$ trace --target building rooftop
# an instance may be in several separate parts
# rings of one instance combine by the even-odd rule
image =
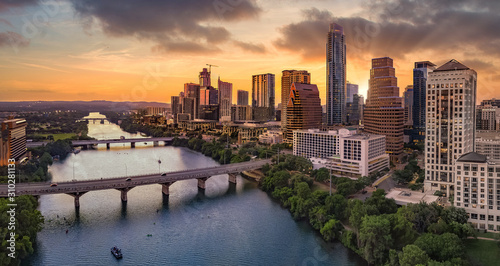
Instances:
[[[466,70],[471,69],[454,59],[453,59],[448,62],[444,64],[432,72],[446,71],[459,70]]]
[[[458,162],[469,162],[486,163],[487,161],[487,157],[484,155],[479,154],[475,152],[470,152],[461,156],[457,161]]]
[[[432,195],[423,193],[417,191],[405,190],[396,189],[392,189],[387,193],[386,198],[390,198],[395,200],[396,204],[401,205],[413,204],[417,204],[421,202],[424,202],[429,204],[438,201],[439,197],[437,196]]]
[[[477,130],[476,133],[476,137],[477,137],[476,141],[485,140],[489,141],[494,140],[500,140],[500,131],[481,130]]]

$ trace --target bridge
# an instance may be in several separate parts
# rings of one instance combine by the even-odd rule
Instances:
[[[107,149],[110,149],[110,145],[113,143],[131,143],[131,148],[135,148],[135,144],[138,142],[153,142],[154,147],[159,146],[159,142],[164,142],[164,146],[171,144],[174,138],[172,137],[153,137],[149,138],[139,138],[121,139],[87,140],[72,140],[72,147],[82,147],[85,149],[90,149],[95,145],[102,144],[106,144]],[[27,147],[29,148],[43,146],[47,144],[47,142],[27,142]]]
[[[156,184],[162,185],[162,195],[168,199],[169,194],[169,188],[174,182],[191,179],[198,179],[198,188],[204,190],[206,181],[211,177],[216,175],[225,174],[229,175],[228,181],[231,183],[236,183],[236,174],[245,171],[258,169],[268,163],[271,164],[271,159],[265,159],[224,165],[207,168],[192,169],[173,172],[169,172],[162,174],[151,174],[135,176],[89,180],[62,182],[58,182],[55,186],[50,183],[20,183],[15,186],[15,196],[26,195],[33,195],[35,196],[53,194],[67,194],[74,197],[74,203],[76,208],[80,208],[79,198],[89,191],[113,189],[121,190],[121,198],[122,202],[127,202],[127,192],[137,186]],[[2,184],[0,187],[0,197],[7,197],[9,192],[9,188],[7,184]]]

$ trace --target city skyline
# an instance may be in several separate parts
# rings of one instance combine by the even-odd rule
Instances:
[[[345,28],[347,49],[347,80],[359,85],[359,92],[366,97],[371,59],[386,56],[394,59],[401,88],[413,84],[413,62],[429,60],[440,66],[452,57],[478,71],[478,101],[495,97],[498,76],[495,58],[500,55],[492,48],[499,39],[495,25],[499,21],[498,6],[491,2],[487,11],[472,1],[457,2],[451,11],[435,11],[447,4],[431,0],[417,3],[390,4],[387,0],[363,6],[359,0],[348,3],[323,1],[298,1],[294,7],[282,8],[278,2],[238,1],[239,5],[229,6],[225,1],[218,6],[211,2],[199,7],[192,0],[181,4],[165,3],[152,1],[150,5],[134,9],[134,3],[126,10],[121,9],[119,4],[111,3],[107,5],[94,1],[59,1],[56,6],[50,2],[24,1],[18,4],[5,3],[0,6],[0,34],[1,74],[0,93],[3,101],[42,100],[97,100],[170,102],[170,98],[182,90],[184,83],[197,82],[197,73],[208,64],[218,65],[212,69],[212,84],[218,76],[234,84],[233,89],[251,91],[252,75],[262,73],[280,74],[284,69],[303,69],[311,73],[311,82],[318,85],[320,96],[326,95],[325,42],[329,23],[337,23]],[[199,12],[199,18],[180,18],[180,26],[163,17],[167,14],[177,19],[174,9]],[[276,83],[276,104],[281,102],[280,79]],[[126,21],[134,14],[138,22],[132,25]],[[456,43],[461,49],[446,47],[449,42]],[[121,12],[120,20],[110,18],[117,12]],[[324,105],[327,99],[320,97]]]

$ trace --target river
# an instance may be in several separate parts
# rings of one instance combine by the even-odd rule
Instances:
[[[209,178],[204,192],[198,191],[196,180],[178,181],[170,187],[170,195],[167,205],[162,201],[161,185],[148,185],[134,188],[128,192],[128,203],[122,204],[119,190],[91,191],[80,197],[80,209],[76,213],[72,196],[63,194],[40,196],[39,209],[45,217],[45,223],[35,243],[35,253],[22,265],[364,265],[363,260],[339,243],[326,243],[307,223],[294,221],[289,212],[258,188],[256,183],[237,176],[237,185],[227,183],[227,174]],[[63,162],[56,162],[50,168],[54,182],[68,181],[74,179],[80,180],[172,171],[219,165],[214,160],[185,148],[173,147],[152,147],[139,142],[134,150],[127,144],[116,144],[107,151],[105,146],[71,155]],[[89,124],[89,135],[98,139],[141,136],[124,132],[116,124],[104,123]],[[115,245],[122,249],[124,259],[116,260],[109,251]],[[92,118],[101,114],[91,113]]]

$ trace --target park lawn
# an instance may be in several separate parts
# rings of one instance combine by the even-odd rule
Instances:
[[[477,239],[466,239],[465,242],[465,250],[466,248],[468,258],[472,265],[482,265],[486,266],[493,265],[498,265],[500,258],[500,249],[496,241],[485,240]]]
[[[57,133],[55,134],[36,134],[36,136],[39,136],[46,137],[50,135],[52,135],[54,137],[54,141],[72,138],[73,137],[77,135],[74,133]]]
[[[481,233],[483,232],[478,232],[475,234],[477,234],[476,236],[478,237],[482,237],[495,239],[495,236],[499,235],[497,233],[489,232]]]

